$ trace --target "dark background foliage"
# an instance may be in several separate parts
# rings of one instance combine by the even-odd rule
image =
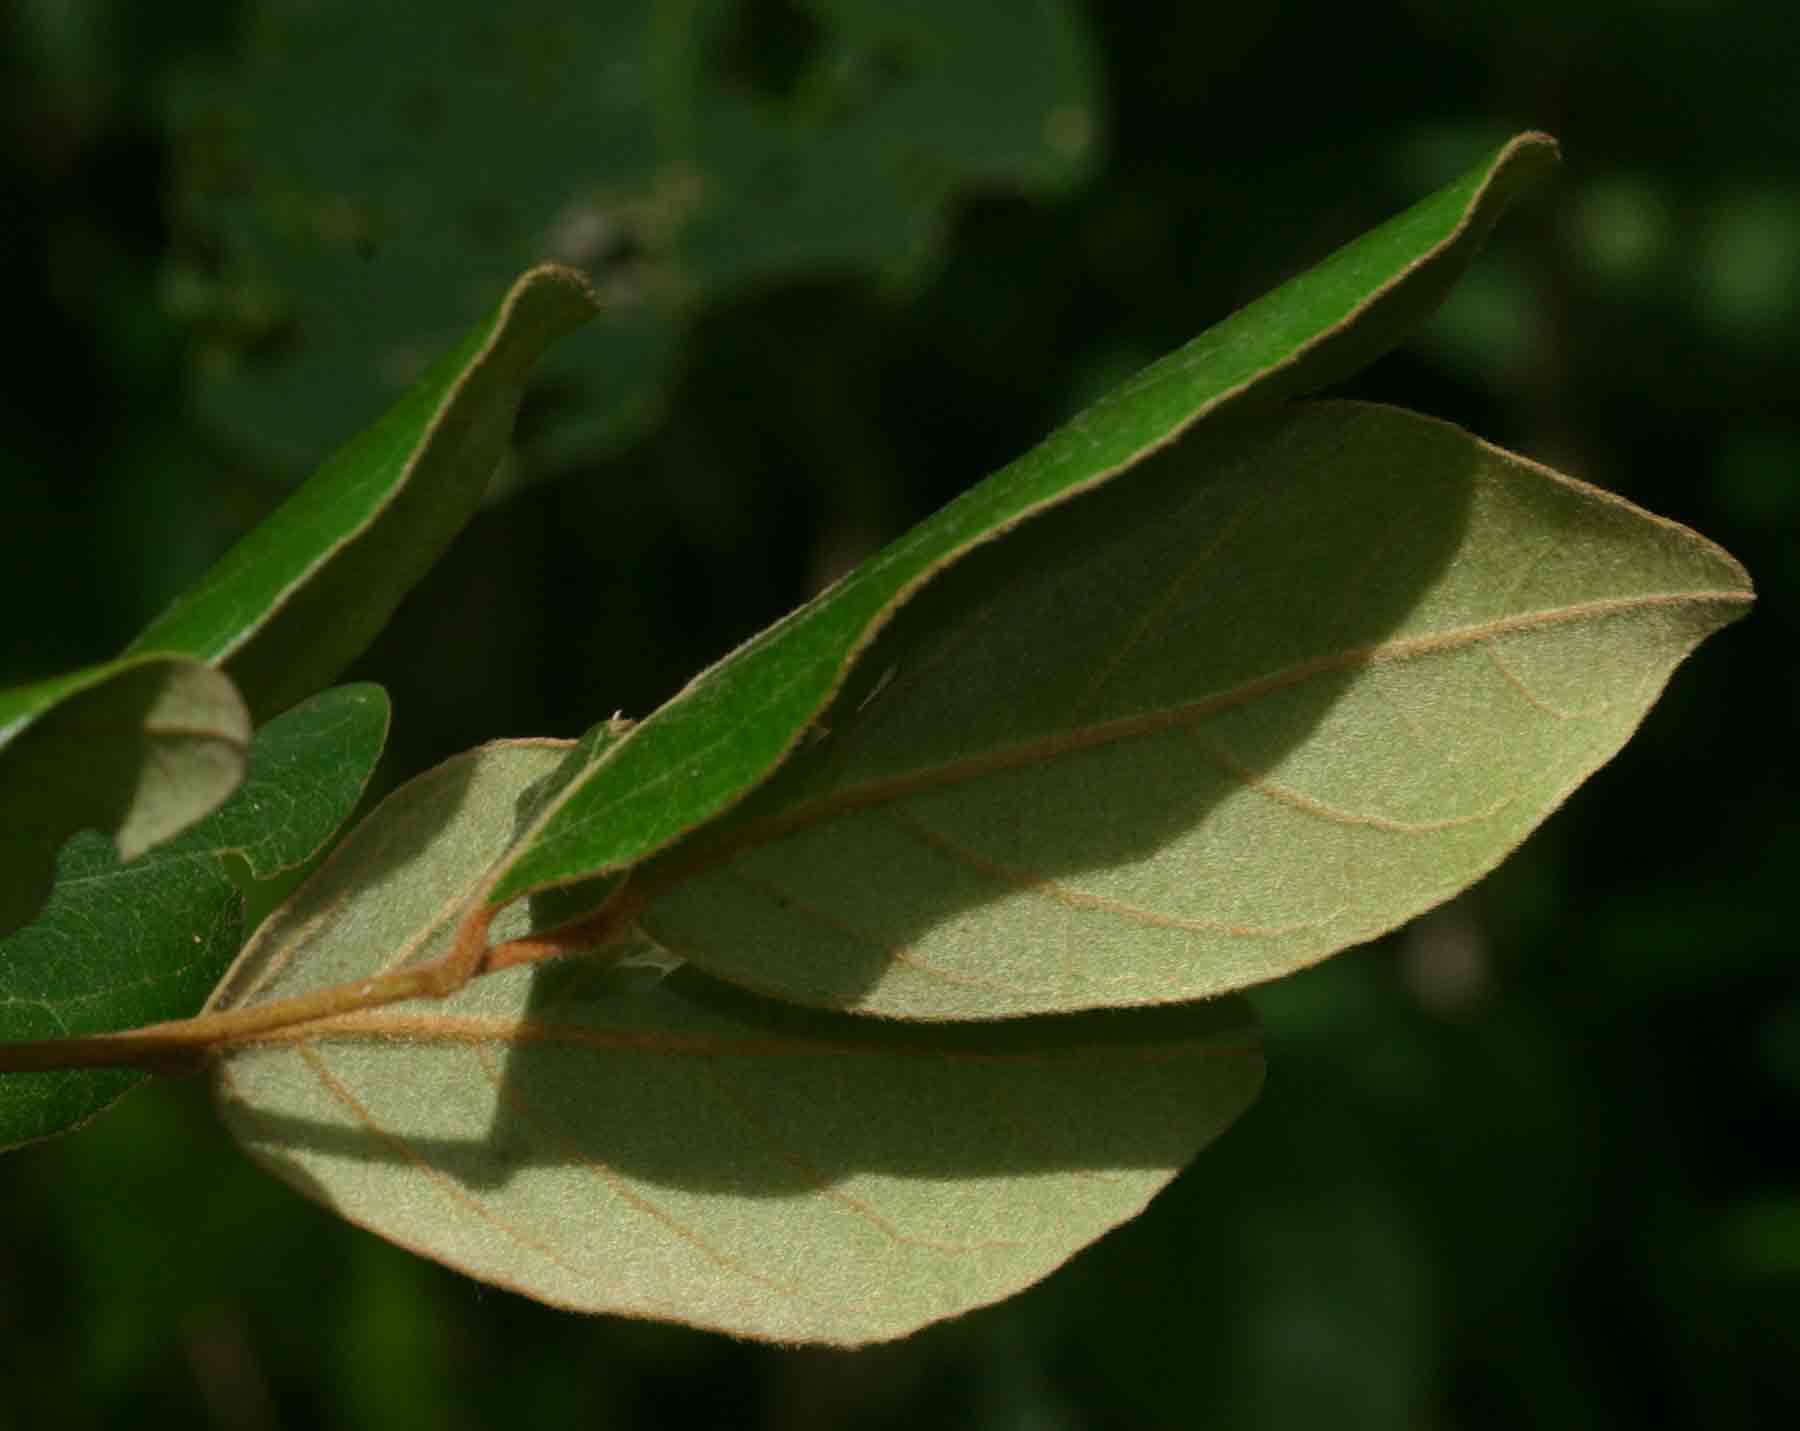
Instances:
[[[470,1282],[342,1225],[249,1167],[224,1140],[194,1083],[152,1087],[79,1134],[0,1161],[0,1425],[414,1426],[1083,1427],[1767,1427],[1800,1419],[1800,1006],[1782,897],[1800,850],[1792,814],[1800,516],[1800,57],[1773,4],[1695,0],[1343,5],[1267,0],[1251,6],[1089,5],[1079,16],[1098,106],[1094,159],[1051,183],[967,183],[938,199],[905,262],[780,264],[693,298],[656,409],[603,441],[552,443],[570,396],[550,385],[524,416],[525,484],[478,519],[356,670],[396,697],[388,781],[493,736],[575,732],[617,708],[637,715],[839,569],[1029,444],[1087,397],[1439,182],[1516,128],[1548,128],[1565,143],[1562,175],[1504,225],[1477,272],[1425,333],[1356,381],[1355,392],[1442,415],[1697,527],[1735,552],[1760,582],[1759,608],[1684,667],[1635,742],[1491,879],[1408,930],[1259,993],[1272,1069],[1262,1102],[1136,1221],[1015,1302],[864,1354],[761,1348],[680,1329],[564,1315]],[[254,0],[163,5],[37,0],[0,10],[0,227],[14,363],[0,394],[0,680],[110,655],[293,480],[207,402],[221,362],[275,374],[296,335],[233,286],[231,248],[192,213],[195,76],[231,76],[254,30]],[[782,103],[832,41],[830,10],[768,2],[710,6],[730,33],[713,78]],[[318,68],[297,77],[325,115],[357,106],[352,80]],[[1031,83],[996,52],[979,66],[996,96]]]

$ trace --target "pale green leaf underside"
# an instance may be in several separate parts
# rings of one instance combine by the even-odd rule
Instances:
[[[1554,141],[1524,134],[1468,174],[1226,319],[1089,408],[1029,452],[943,508],[837,584],[703,673],[574,779],[496,875],[491,902],[627,867],[722,813],[772,773],[836,692],[867,642],[915,592],[971,551],[1057,504],[1113,479],[1201,422],[1261,410],[1349,375],[1400,340],[1434,306],[1468,263],[1509,201],[1555,163]]]
[[[1255,1096],[1262,1068],[1248,1013],[1234,1001],[1178,1009],[931,1030],[770,1005],[685,970],[668,975],[643,958],[609,968],[590,956],[483,977],[444,1003],[415,1002],[312,1026],[306,1039],[234,1052],[219,1069],[220,1106],[228,1126],[256,1157],[352,1221],[477,1276],[566,1307],[654,1317],[763,1338],[852,1344],[885,1338],[1017,1291],[1132,1214]],[[250,945],[215,1002],[225,1008],[324,986],[438,954],[489,866],[514,836],[528,787],[553,773],[565,746],[540,742],[489,747],[452,761],[396,792]],[[518,907],[503,914],[502,938],[524,932]]]
[[[244,776],[250,740],[250,716],[229,678],[201,663],[181,657],[138,656],[0,693],[0,902],[0,937],[33,919],[50,893],[58,849],[76,830],[95,829],[110,837],[121,859],[129,860],[178,833],[220,805]]]
[[[1742,613],[1751,593],[1742,569],[1709,542],[1609,495],[1497,450],[1446,424],[1391,409],[1338,402],[1295,407],[1271,420],[1171,450],[1131,478],[1050,513],[946,574],[880,637],[805,749],[741,808],[633,875],[650,902],[642,924],[659,943],[716,976],[788,1000],[910,1019],[963,1019],[1208,997],[1281,975],[1404,922],[1487,872],[1629,736],[1677,663],[1706,635]]]

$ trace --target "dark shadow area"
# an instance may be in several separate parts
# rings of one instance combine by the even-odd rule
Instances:
[[[1456,554],[1464,532],[1477,452],[1450,428],[1424,429],[1440,460],[1391,459],[1375,442],[1389,417],[1375,409],[1337,407],[1225,425],[975,551],[923,591],[875,642],[813,742],[726,827],[725,835],[841,779],[889,709],[924,728],[908,757],[964,758],[972,739],[1000,749],[1062,728],[1074,690],[1095,722],[1317,664],[1270,718],[1235,730],[1230,759],[1252,775],[1272,767],[1315,730],[1356,672],[1328,658],[1375,644],[1398,627]],[[1177,1165],[1192,1154],[1196,1130],[1225,1120],[1255,1086],[1253,1056],[1194,1051],[1193,1042],[1232,1027],[1231,1002],[967,1024],[923,1025],[819,1013],[747,994],[691,969],[607,968],[576,958],[536,969],[524,1014],[527,1038],[441,1066],[497,1082],[496,1117],[481,1141],[381,1143],[362,1134],[251,1119],[271,1140],[344,1157],[421,1157],[474,1189],[499,1185],[530,1163],[583,1164],[664,1185],[767,1198],[821,1190],[864,1168],[938,1177]],[[1243,777],[1200,755],[1170,763],[1153,799],[1135,795],[1123,820],[1093,801],[1029,814],[1043,862],[1032,873],[1060,881],[1141,858],[1200,824]],[[972,665],[964,649],[1021,602],[1080,645],[1116,625],[1127,634],[1094,650],[1141,650],[1157,658],[1113,683],[1037,652],[996,648]],[[886,971],[876,951],[846,943],[844,957],[816,972],[828,994],[852,1000]],[[962,686],[943,690],[939,707],[883,702],[878,683],[929,682],[955,659]],[[922,920],[955,918],[981,887],[967,882],[921,913]],[[566,770],[519,795],[514,825],[528,824]],[[1095,613],[1113,594],[1091,580],[1107,570],[1130,572],[1122,608]],[[734,946],[740,967],[754,983],[759,943]],[[1266,564],[1297,574],[1290,590],[1269,587]],[[1190,616],[1183,604],[1190,586],[1205,609]],[[1067,758],[1109,758],[1104,745]]]
[[[1800,854],[1794,653],[1800,634],[1800,310],[1798,31],[1769,0],[1720,5],[1358,6],[1282,3],[864,8],[872,26],[912,26],[893,97],[944,129],[896,128],[892,166],[919,140],[978,179],[955,204],[905,210],[935,235],[909,285],[816,267],[747,164],[719,172],[696,219],[718,243],[681,303],[617,308],[551,360],[554,395],[524,435],[560,473],[476,519],[358,668],[395,692],[397,779],[496,735],[576,734],[618,707],[637,717],[813,591],[845,531],[879,546],[1152,359],[1444,181],[1512,131],[1543,127],[1563,142],[1563,169],[1507,218],[1443,311],[1350,391],[1444,417],[1690,525],[1731,550],[1758,579],[1758,608],[1686,663],[1626,749],[1454,909],[1472,982],[1452,1008],[1420,997],[1431,924],[1262,989],[1271,1085],[1248,1117],[1132,1222],[1021,1297],[872,1353],[804,1352],[616,1317],[582,1317],[470,1281],[319,1211],[244,1159],[194,1082],[152,1084],[74,1135],[9,1154],[0,1167],[0,1368],[11,1422],[43,1427],[379,1426],[388,1431],[572,1425],[635,1431],[1071,1427],[1126,1431],[1571,1427],[1736,1431],[1800,1425],[1800,1139],[1800,1017],[1787,893]],[[309,39],[339,7],[214,0],[165,5],[0,4],[0,184],[16,354],[0,404],[5,661],[18,681],[108,658],[267,510],[287,479],[382,407],[389,366],[453,339],[562,226],[646,196],[675,153],[641,116],[698,104],[796,134],[812,122],[719,91],[697,25],[670,37],[692,62],[659,70],[637,5],[429,12],[385,42],[387,6]],[[1094,162],[1077,189],[1019,192],[983,97],[1043,93],[1015,52],[959,44],[952,18],[1067,11],[1088,73]],[[860,140],[817,182],[891,234],[903,211],[846,186],[876,157]],[[342,192],[383,223],[372,263],[317,203]],[[460,222],[469,199],[506,205],[511,257]],[[827,71],[860,48],[841,12],[796,0],[831,26]],[[358,343],[342,363],[305,363],[341,327]],[[755,248],[755,287],[715,277],[745,247]],[[302,340],[292,363],[255,360],[284,329]],[[277,111],[239,140],[237,96]],[[358,149],[356,118],[379,118],[395,142]],[[296,149],[315,142],[325,185],[291,169]],[[209,93],[176,86],[207,66],[226,71]]]
[[[496,1078],[499,1104],[489,1132],[481,1139],[419,1138],[384,1117],[383,1095],[403,1086],[407,1100],[432,1099],[425,1062],[396,1045],[392,1072],[360,1078],[334,1068],[386,1136],[236,1107],[232,1122],[313,1196],[333,1201],[278,1149],[360,1160],[423,1161],[477,1192],[502,1186],[526,1166],[581,1166],[673,1187],[761,1199],[824,1191],[856,1172],[876,1170],[922,1179],[1178,1166],[1193,1154],[1199,1131],[1215,1132],[1248,1103],[1261,1078],[1248,1009],[1240,1001],[936,1027],[819,1014],[759,999],[684,968],[669,975],[575,959],[534,969],[526,1037],[499,1051],[428,1055],[455,1080]],[[340,1063],[325,1040],[312,1047],[327,1067]],[[378,1069],[385,1054],[372,1054],[364,1067]]]
[[[736,811],[644,867],[639,887],[667,887],[643,917],[653,939],[719,977],[773,992],[766,969],[784,967],[780,994],[824,1007],[855,1006],[919,936],[976,904],[1016,889],[1020,879],[1079,882],[1084,873],[1132,865],[1205,823],[1219,802],[1302,746],[1364,667],[1353,656],[1390,636],[1454,559],[1462,543],[1480,450],[1443,425],[1393,426],[1395,415],[1377,408],[1323,405],[1204,429],[1149,462],[975,550],[925,587],[874,641],[807,743]],[[917,786],[862,806],[894,814],[894,867],[870,867],[866,851],[889,837],[860,827],[839,851],[828,819],[783,836],[818,864],[760,875],[746,836],[844,791],[879,790],[885,782]],[[1270,698],[1209,710],[1207,698],[1276,682]],[[941,831],[965,854],[929,862],[916,857]],[[858,932],[858,912],[866,908],[880,939]],[[819,953],[801,968],[790,949],[802,943]],[[1057,747],[1021,765],[1008,752]],[[1132,722],[1189,709],[1168,725]],[[1391,456],[1383,442],[1404,437],[1405,455]]]
[[[828,35],[824,25],[805,8],[788,0],[736,0],[714,43],[711,59],[712,76],[722,89],[740,91],[759,103],[778,108],[791,104],[800,93],[808,75],[818,63]]]

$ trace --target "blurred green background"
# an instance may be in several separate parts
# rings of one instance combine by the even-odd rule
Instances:
[[[0,222],[14,359],[0,394],[0,681],[106,657],[540,255],[586,263],[609,297],[609,314],[555,355],[526,409],[504,489],[355,670],[396,697],[387,783],[489,737],[575,733],[615,709],[641,715],[697,670],[1139,365],[1441,182],[1517,128],[1548,128],[1566,147],[1559,179],[1506,222],[1474,274],[1424,334],[1356,381],[1355,393],[1441,415],[1699,528],[1745,561],[1762,591],[1754,614],[1697,653],[1632,744],[1494,877],[1408,930],[1255,994],[1269,1031],[1270,1083],[1259,1105],[1138,1219],[1014,1302],[863,1354],[763,1348],[676,1328],[568,1316],[475,1284],[339,1224],[238,1158],[192,1082],[141,1091],[81,1134],[0,1159],[0,1426],[735,1427],[1764,1427],[1800,1424],[1800,989],[1781,906],[1800,852],[1793,746],[1800,561],[1800,44],[1774,3],[1643,0],[1098,5],[1046,0],[613,0],[596,7],[271,0],[20,0],[0,9]]]

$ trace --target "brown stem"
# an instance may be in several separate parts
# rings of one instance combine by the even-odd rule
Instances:
[[[481,968],[483,974],[521,965],[541,962],[601,947],[613,941],[634,923],[645,902],[637,890],[627,886],[614,892],[595,914],[544,935],[511,940],[487,949]]]
[[[616,938],[635,918],[642,901],[630,893],[627,882],[591,917],[545,935],[488,946],[488,929],[497,910],[480,905],[464,919],[449,954],[432,962],[245,1008],[208,1013],[118,1032],[82,1037],[0,1043],[0,1074],[91,1067],[133,1067],[170,1077],[195,1072],[213,1054],[234,1044],[254,1041],[269,1034],[410,999],[449,997],[475,978],[521,964],[534,963],[598,947]]]
[[[417,997],[437,996],[444,981],[443,960],[248,1008],[203,1014],[109,1034],[0,1044],[0,1073],[40,1071],[85,1067],[130,1066],[157,1073],[191,1072],[196,1061],[222,1047],[276,1030]]]

